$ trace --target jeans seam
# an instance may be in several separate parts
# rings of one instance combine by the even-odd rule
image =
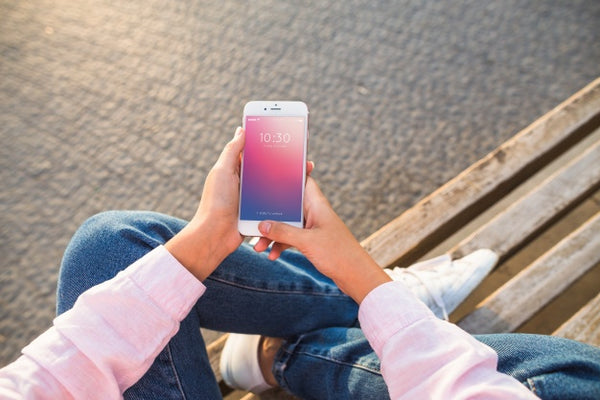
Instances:
[[[332,358],[304,351],[299,351],[295,350],[291,352],[284,350],[285,353],[289,355],[289,357],[293,356],[292,352],[293,353],[297,355],[302,355],[310,357],[316,358],[332,363],[360,369],[381,376],[381,371],[373,369],[363,365],[349,362],[342,361]]]
[[[304,295],[321,296],[348,297],[342,293],[330,292],[325,293],[323,292],[307,292],[301,289],[295,290],[290,290],[258,288],[253,286],[242,284],[228,280],[212,277],[208,277],[207,280],[211,280],[217,282],[228,285],[256,292],[260,292],[282,294]]]
[[[180,393],[182,397],[182,399],[186,400],[186,396],[183,390],[182,384],[178,374],[177,371],[172,355],[170,345],[169,343],[165,348],[168,359],[175,378],[176,383]]]
[[[530,387],[531,392],[537,395],[538,395],[538,389],[537,391],[535,380],[531,378],[527,378],[527,381]]]

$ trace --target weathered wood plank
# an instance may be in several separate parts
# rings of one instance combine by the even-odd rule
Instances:
[[[600,112],[600,77],[546,114],[482,159],[411,208],[364,240],[362,244],[382,268],[396,264],[405,265],[414,261],[484,209],[488,207],[546,163],[560,151],[584,137],[591,129],[589,125],[597,126]]]
[[[563,337],[580,341],[597,346],[600,346],[600,292],[599,294],[556,330],[552,335]]]
[[[228,336],[228,334],[224,334],[207,346],[207,351],[210,363],[217,382],[221,381],[222,378],[219,366],[220,361],[220,357],[224,346]]]
[[[584,225],[572,233],[483,301],[475,310],[460,321],[458,325],[471,334],[509,332],[513,331],[578,278],[600,261],[600,234],[600,212]]]
[[[529,193],[457,245],[450,251],[454,258],[459,258],[479,248],[489,248],[497,252],[501,259],[511,254],[530,238],[556,219],[573,205],[578,203],[584,196],[600,186],[600,142],[598,142],[566,166],[549,177]]]

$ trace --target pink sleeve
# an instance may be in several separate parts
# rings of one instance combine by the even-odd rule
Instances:
[[[391,282],[380,286],[371,292],[362,303],[359,310],[359,319],[364,333],[381,361],[381,370],[392,399],[437,398],[460,399],[536,399],[537,397],[518,381],[507,375],[497,372],[497,355],[494,350],[478,341],[455,325],[436,318],[426,306],[415,297],[400,282]]]
[[[92,288],[82,294],[72,309],[56,318],[52,327],[23,349],[23,355],[13,363],[0,370],[0,398],[20,398],[45,399],[80,398],[93,399],[120,398],[122,393],[143,376],[159,353],[179,329],[179,323],[189,312],[206,288],[162,246],[155,249],[110,280]]]

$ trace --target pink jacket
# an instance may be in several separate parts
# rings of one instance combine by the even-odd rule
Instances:
[[[21,357],[0,370],[0,399],[94,399],[121,398],[124,391],[142,377],[158,354],[177,331],[181,320],[185,317],[205,290],[205,286],[192,275],[163,247],[159,247],[108,281],[90,289],[80,296],[73,309],[56,318],[52,327],[23,349]],[[435,318],[428,309],[399,283],[388,283],[372,291],[360,307],[359,318],[364,332],[381,360],[382,372],[392,398],[537,398],[511,377],[496,372],[497,357],[493,350],[477,341],[455,326]]]

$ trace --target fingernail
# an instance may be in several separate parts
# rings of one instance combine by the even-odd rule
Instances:
[[[261,222],[260,226],[260,230],[264,233],[268,234],[270,232],[272,224],[269,222]]]
[[[235,132],[234,137],[236,137],[240,135],[242,131],[242,128],[238,126]]]

